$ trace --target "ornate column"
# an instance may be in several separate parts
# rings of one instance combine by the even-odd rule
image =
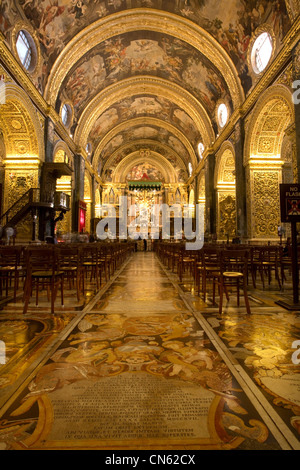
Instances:
[[[294,100],[295,118],[296,142],[296,146],[297,152],[296,150],[297,166],[297,181],[300,182],[300,91],[299,93],[300,83],[300,41],[299,41],[293,52],[293,71],[292,75],[293,79],[293,84],[295,84],[296,90],[293,96],[294,97],[293,102]]]
[[[237,236],[241,238],[247,238],[248,234],[247,221],[247,201],[246,178],[246,170],[244,164],[244,150],[245,138],[244,123],[241,118],[236,124],[235,129],[235,170],[236,192],[236,204],[237,232]]]
[[[91,219],[91,227],[87,230],[91,233],[94,233],[95,231],[95,220],[96,212],[95,208],[96,204],[95,196],[96,188],[95,176],[93,175],[92,174],[91,193],[91,211],[90,215]]]
[[[81,155],[77,154],[74,157],[74,173],[75,185],[73,201],[73,211],[72,209],[73,217],[73,231],[78,233],[79,221],[79,207],[80,201],[84,201],[84,186],[85,164],[85,160]]]
[[[55,131],[55,127],[51,119],[48,116],[45,121],[45,161],[48,162],[53,162],[54,155],[54,151]]]

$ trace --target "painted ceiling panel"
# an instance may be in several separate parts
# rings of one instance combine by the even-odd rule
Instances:
[[[136,75],[153,75],[174,82],[192,94],[203,104],[209,114],[213,119],[216,102],[222,98],[227,98],[230,102],[230,94],[224,79],[221,74],[203,54],[184,42],[170,36],[148,31],[140,31],[132,33],[124,34],[103,43],[99,45],[79,60],[75,68],[71,70],[63,82],[59,98],[60,102],[69,99],[73,104],[77,119],[90,100],[108,86],[114,83]]]
[[[41,0],[7,0],[2,2],[1,11],[3,18],[0,24],[0,28],[5,34],[13,27],[17,16],[21,15],[29,20],[33,26],[37,29],[46,62],[46,74],[49,74],[51,67],[61,52],[73,37],[93,22],[118,12],[135,8],[145,8],[163,10],[187,19],[198,25],[207,31],[221,44],[231,57],[237,68],[245,87],[248,88],[251,82],[248,72],[245,68],[248,45],[251,35],[260,24],[268,23],[273,27],[275,35],[281,40],[291,26],[284,0],[164,0]]]
[[[159,127],[151,126],[143,125],[145,126],[131,126],[125,131],[113,137],[110,141],[104,148],[101,153],[101,159],[104,161],[119,147],[127,143],[142,140],[154,140],[166,145],[172,149],[185,160],[189,161],[189,155],[186,148],[181,141],[177,137],[173,135],[167,130]]]
[[[89,135],[88,141],[92,144],[94,151],[103,137],[115,127],[119,125],[123,122],[128,121],[137,117],[145,117],[149,116],[158,118],[173,125],[186,136],[196,150],[197,145],[201,140],[201,136],[192,119],[184,110],[178,107],[168,100],[164,98],[147,95],[142,96],[136,95],[123,100],[117,103],[108,109],[98,117]]]

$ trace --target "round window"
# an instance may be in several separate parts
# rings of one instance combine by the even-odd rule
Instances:
[[[202,160],[204,151],[205,150],[204,146],[202,142],[201,141],[198,145],[198,153],[201,160]]]
[[[265,33],[260,34],[254,43],[251,54],[251,61],[254,72],[257,74],[261,73],[267,66],[271,58],[273,50],[273,43],[272,38],[268,32],[263,32]]]
[[[228,111],[227,106],[223,103],[219,105],[218,112],[218,119],[220,127],[223,128],[226,124],[228,120]]]
[[[63,124],[67,127],[69,126],[71,122],[71,118],[72,112],[70,106],[66,104],[65,103],[61,109],[61,119]]]
[[[20,30],[16,38],[16,47],[19,58],[22,64],[27,71],[31,72],[35,69],[37,56],[35,44],[33,39],[28,32],[24,30]]]
[[[86,153],[89,155],[91,155],[92,151],[92,147],[91,143],[87,143],[86,148]]]

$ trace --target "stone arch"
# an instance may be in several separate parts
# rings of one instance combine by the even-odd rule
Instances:
[[[140,29],[165,33],[166,22],[175,37],[188,43],[197,49],[209,58],[217,69],[222,71],[231,93],[234,105],[236,107],[240,106],[244,98],[244,93],[235,67],[231,59],[221,45],[207,32],[202,28],[181,18],[177,15],[157,10],[152,11],[146,8],[140,8],[118,13],[108,17],[102,18],[90,25],[74,37],[63,50],[55,62],[50,74],[44,94],[45,100],[54,106],[57,98],[60,86],[67,71],[73,67],[78,59],[78,50],[83,55],[85,54],[99,43],[119,34],[122,23],[122,33],[134,31]],[[142,15],[147,19],[141,23],[140,19]]]
[[[156,126],[161,128],[169,132],[173,135],[179,140],[181,144],[186,150],[191,160],[194,167],[197,168],[197,158],[195,154],[194,150],[191,144],[185,136],[171,125],[167,123],[163,123],[157,119],[148,117],[147,120],[147,126]],[[101,159],[100,157],[101,153],[107,144],[124,130],[128,127],[128,121],[119,125],[112,130],[108,132],[104,138],[95,151],[93,159],[93,167],[97,168]],[[130,120],[131,127],[137,127],[145,124],[145,119],[140,117]],[[185,160],[183,156],[172,150],[172,149],[169,145],[168,150],[172,154],[177,155],[178,159],[182,161],[186,169],[188,164]],[[145,139],[145,145],[147,145],[147,140],[150,139]],[[150,149],[155,142],[153,142],[151,146],[149,142]],[[137,143],[141,142],[138,139]],[[122,145],[119,149],[122,149]],[[110,158],[107,160],[110,161]]]
[[[14,83],[10,82],[5,82],[5,98],[0,105],[0,127],[2,135],[2,144],[4,176],[3,193],[3,203],[2,212],[5,213],[11,206],[31,189],[39,190],[39,184],[41,172],[41,167],[45,159],[44,132],[43,126],[44,122],[43,118],[38,113],[32,102],[24,91]],[[18,223],[17,234],[20,239],[31,239],[32,235],[32,221],[30,215],[28,215]],[[36,193],[34,197],[40,197]]]
[[[65,162],[74,167],[74,158],[72,153],[67,146],[64,141],[58,141],[54,148],[53,155],[53,162]],[[75,188],[75,179],[71,176],[65,175],[57,179],[56,186],[56,191],[66,193],[70,198],[70,207],[73,207],[72,201],[73,191]],[[65,215],[63,220],[57,223],[57,231],[64,233],[71,233],[72,229],[72,214],[69,210]]]
[[[287,130],[294,121],[294,110],[291,90],[283,85],[273,85],[259,99],[247,124],[244,155],[244,163],[246,167],[247,185],[247,207],[248,225],[250,232],[247,236],[251,239],[259,239],[264,240],[277,239],[278,235],[277,229],[280,224],[280,208],[279,185],[282,181],[282,174],[284,163],[282,159],[282,153],[284,140]]]
[[[209,117],[203,106],[187,91],[182,88],[178,85],[170,83],[164,79],[145,76],[140,76],[122,80],[108,87],[93,98],[86,108],[79,120],[75,133],[75,140],[78,145],[84,147],[87,141],[89,133],[100,114],[119,101],[131,95],[142,95],[146,94],[163,97],[167,98],[178,106],[184,109],[194,122],[201,135],[206,146],[211,145],[215,138],[215,134]],[[165,121],[160,121],[162,126],[166,125]],[[96,154],[100,152],[96,150]]]
[[[259,99],[255,107],[247,126],[247,130],[245,140],[244,163],[247,164],[249,160],[261,159],[269,159],[280,158],[282,141],[285,133],[290,124],[294,121],[294,109],[292,99],[292,93],[290,89],[283,85],[274,85],[267,90]]]
[[[6,160],[15,158],[18,159],[38,160],[42,162],[45,160],[44,141],[43,124],[40,120],[37,112],[27,94],[19,87],[12,83],[5,83],[5,103],[1,104],[0,123],[0,127],[2,131],[6,149]]]
[[[217,207],[217,237],[222,240],[234,238],[236,234],[236,198],[235,175],[235,157],[234,148],[230,141],[228,141],[223,143],[217,155],[215,174],[215,183]]]
[[[53,161],[57,161],[69,163],[71,167],[72,166],[74,165],[74,157],[68,146],[64,141],[60,140],[55,145],[53,152]]]
[[[117,182],[124,183],[127,175],[130,170],[136,165],[144,163],[146,161],[156,167],[162,174],[166,183],[177,183],[177,176],[175,171],[170,162],[160,155],[152,151],[150,156],[147,156],[146,160],[142,158],[139,152],[134,152],[133,154],[129,155],[122,160],[115,170],[113,174],[113,181],[117,183]]]

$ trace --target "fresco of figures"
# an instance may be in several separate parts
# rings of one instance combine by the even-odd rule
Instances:
[[[129,97],[115,104],[100,115],[93,126],[88,139],[94,150],[105,135],[116,126],[131,119],[147,116],[160,119],[172,125],[177,124],[177,129],[183,133],[196,150],[197,143],[202,140],[199,131],[195,127],[194,123],[190,116],[182,109],[176,106],[167,99],[159,96],[156,97],[148,95],[144,96],[137,96]]]
[[[246,92],[250,90],[252,83],[246,61],[250,38],[257,27],[265,22],[269,24],[281,42],[291,25],[284,0],[229,0],[225,1],[213,0],[100,0],[1,0],[0,5],[0,30],[8,37],[17,20],[24,17],[37,29],[44,60],[36,85],[43,93],[47,77],[54,62],[62,50],[77,33],[92,23],[113,13],[127,9],[144,7],[165,10],[187,18],[207,30],[225,49],[235,64]],[[144,72],[155,65],[156,71],[164,65],[167,74],[171,75],[175,81],[184,79],[180,73],[182,57],[188,52],[186,45],[174,42],[170,44],[170,38],[165,37],[163,41],[155,35],[147,42],[145,38],[134,38],[130,36],[115,38],[100,46],[101,52],[94,51],[93,56],[86,59],[97,68],[95,80],[98,86],[104,81],[120,79],[121,68],[126,74],[125,63],[115,63],[117,51],[126,51],[126,60],[134,59],[132,67]],[[139,60],[142,48],[151,50],[151,57],[160,58],[159,63]],[[194,57],[188,69],[191,78],[199,65],[205,69],[208,65],[199,58],[197,62]],[[213,77],[214,71],[210,66],[207,80],[217,87],[219,94],[221,83]],[[80,80],[80,70],[77,69],[68,80]],[[83,95],[77,97],[80,104],[88,90],[82,90]],[[209,100],[212,101],[211,90],[208,94]],[[81,69],[87,65],[80,64]],[[138,39],[143,42],[138,44]]]
[[[158,33],[151,32],[151,40],[147,31],[139,31],[117,36],[99,44],[79,60],[64,80],[59,97],[59,101],[70,100],[73,104],[75,111],[75,115],[79,115],[93,96],[95,96],[108,86],[125,79],[134,76],[143,75],[154,76],[174,82],[195,96],[203,105],[213,119],[216,102],[222,98],[230,100],[230,94],[224,79],[205,56],[191,46],[178,39]],[[134,113],[146,104],[144,100],[148,99],[147,107],[158,106],[151,98],[136,97],[132,105]]]

